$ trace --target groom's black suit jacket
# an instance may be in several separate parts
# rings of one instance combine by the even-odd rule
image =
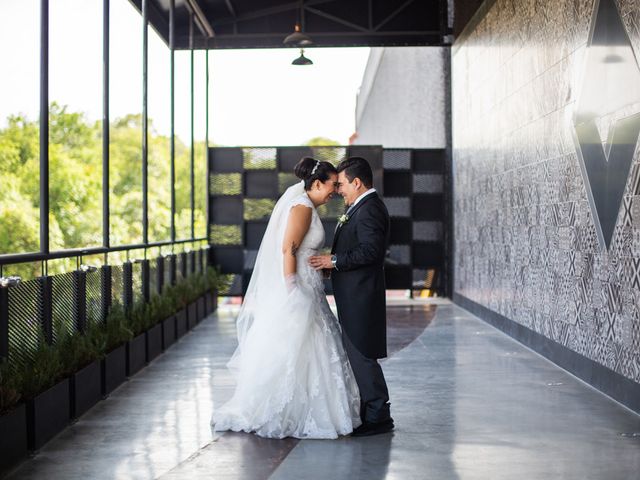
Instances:
[[[350,210],[348,222],[337,228],[334,237],[332,251],[337,257],[336,267],[331,274],[334,295],[338,312],[339,320],[345,333],[356,348],[365,356],[373,359],[386,357],[386,308],[384,262],[389,239],[390,224],[388,210],[375,191],[362,199]]]

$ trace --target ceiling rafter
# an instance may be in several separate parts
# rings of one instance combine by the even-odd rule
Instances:
[[[393,12],[389,15],[383,20],[374,27],[374,30],[378,31],[379,29],[390,21],[398,15],[404,10],[411,4],[416,0],[407,0],[406,2],[399,7]]]
[[[322,11],[312,7],[305,6],[305,10],[316,15],[323,17],[332,21],[348,27],[362,32],[368,33],[371,31],[366,28],[343,19],[328,13]]]
[[[230,24],[234,22],[239,22],[247,20],[251,20],[289,11],[295,11],[300,10],[301,2],[297,1],[273,7],[266,8],[235,16],[236,17],[225,17],[211,23],[213,27]],[[334,0],[308,0],[304,2],[303,7],[319,5],[336,1]]]

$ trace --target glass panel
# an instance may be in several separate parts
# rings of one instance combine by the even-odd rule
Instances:
[[[207,155],[205,143],[206,131],[206,70],[205,51],[201,50],[194,52],[194,152],[195,176],[194,180],[195,202],[195,237],[199,238],[206,236],[206,204],[207,200],[206,177],[206,171]]]
[[[110,0],[110,147],[110,239],[112,245],[118,245],[142,242],[142,177],[141,173],[142,145],[142,21],[140,15],[128,0]]]
[[[150,25],[148,31],[148,92],[148,165],[149,237],[150,242],[170,239],[171,233],[171,189],[170,166],[170,144],[171,122],[170,99],[171,92],[170,75],[170,49]]]
[[[40,0],[3,0],[0,4],[0,64],[5,67],[1,76],[0,101],[0,186],[0,254],[32,252],[39,250],[39,100]]]
[[[191,84],[190,80],[191,56],[191,51],[175,51],[175,82],[174,86],[175,104],[175,161],[176,183],[176,239],[191,238],[191,185],[190,174],[191,136]]]
[[[102,54],[103,41],[102,16],[102,0],[58,0],[50,3],[49,16],[49,151],[50,173],[49,190],[50,200],[49,233],[50,249],[55,250],[102,245],[102,239],[102,85],[103,77]]]

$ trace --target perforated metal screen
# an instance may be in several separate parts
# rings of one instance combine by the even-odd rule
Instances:
[[[444,294],[446,282],[446,240],[445,236],[446,152],[442,150],[383,149],[378,146],[348,146],[344,147],[275,147],[229,148],[217,147],[209,149],[209,236],[211,263],[220,265],[223,273],[234,274],[233,283],[227,295],[242,295],[248,284],[258,250],[267,225],[270,213],[280,195],[290,186],[299,181],[292,172],[296,163],[305,155],[336,164],[349,156],[361,156],[368,160],[374,171],[374,185],[381,194],[391,216],[391,240],[385,268],[387,288],[392,289],[430,288]],[[331,246],[337,218],[344,212],[343,200],[338,197],[318,209],[326,230],[326,248]],[[326,290],[330,294],[330,283]]]

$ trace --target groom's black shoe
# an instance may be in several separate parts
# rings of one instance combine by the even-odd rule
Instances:
[[[394,428],[394,423],[391,418],[385,421],[376,423],[370,423],[366,422],[354,430],[350,435],[354,437],[359,437],[368,436],[386,433],[392,431]]]

